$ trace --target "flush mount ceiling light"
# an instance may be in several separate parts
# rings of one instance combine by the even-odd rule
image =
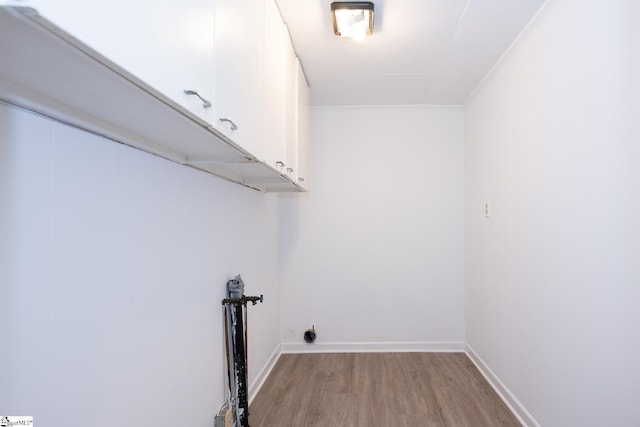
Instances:
[[[370,2],[333,2],[331,5],[331,10],[334,34],[343,37],[348,37],[360,40],[373,33],[373,26],[374,4]]]

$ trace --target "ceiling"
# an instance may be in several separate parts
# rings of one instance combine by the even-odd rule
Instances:
[[[311,104],[315,106],[330,105],[408,105],[415,104],[460,105],[479,83],[546,0],[373,0],[375,7],[374,34],[360,43],[333,35],[330,13],[331,0],[276,0],[310,85]]]

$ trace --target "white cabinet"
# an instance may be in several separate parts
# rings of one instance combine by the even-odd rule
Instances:
[[[216,0],[215,43],[215,92],[214,103],[216,128],[262,161],[265,157],[264,142],[264,98],[263,94],[264,62],[264,54],[263,35],[265,30],[264,19],[264,0]]]
[[[285,153],[286,174],[293,180],[296,181],[297,169],[297,101],[297,82],[296,78],[297,72],[297,59],[291,43],[289,41],[285,61],[285,80],[286,84],[285,91]]]
[[[174,101],[68,33],[32,9],[0,3],[0,59],[0,98],[4,103],[26,109],[87,131],[191,167],[214,174],[250,188],[267,192],[294,192],[305,191],[302,187],[256,158],[210,125]]]
[[[265,160],[267,164],[275,168],[284,174],[286,170],[285,162],[286,158],[286,82],[287,73],[285,69],[289,52],[289,38],[286,27],[283,23],[274,0],[265,0],[265,33],[264,37],[265,57],[264,77],[265,85],[264,91],[265,137]]]
[[[297,145],[305,120],[300,112],[301,87],[300,72],[286,27],[273,0],[214,0],[192,0],[177,3],[160,0],[152,4],[142,0],[99,2],[84,2],[77,0],[0,0],[0,57],[7,59],[0,62],[0,98],[5,101],[154,154],[219,176],[261,191],[304,191],[302,182],[296,180],[300,169],[304,170],[304,148]],[[185,89],[197,91],[199,96],[184,94]],[[203,99],[209,100],[214,105],[205,109]]]
[[[300,185],[308,188],[309,182],[309,168],[308,164],[309,154],[309,88],[300,61],[296,57],[296,75],[295,81],[297,86],[296,101],[296,116],[295,120],[296,126],[296,174],[295,178]]]
[[[214,0],[193,0],[181,1],[157,0],[153,2],[146,0],[113,0],[96,2],[83,0],[32,0],[18,3],[37,9],[39,13],[65,31],[191,112],[210,123],[214,122],[213,107],[205,108],[204,102],[196,96],[184,94],[185,89],[197,91],[204,99],[212,101],[214,93]]]
[[[274,0],[266,0],[265,8],[265,150],[267,163],[277,169],[299,185],[304,181],[304,169],[306,168],[309,96],[306,81],[292,45],[286,25],[282,21]]]

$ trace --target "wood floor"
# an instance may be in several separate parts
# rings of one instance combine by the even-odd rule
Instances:
[[[341,426],[385,427],[392,426],[521,426],[516,419],[464,353],[338,353],[334,354],[283,354],[249,408],[249,422],[252,427],[276,426],[280,427]]]

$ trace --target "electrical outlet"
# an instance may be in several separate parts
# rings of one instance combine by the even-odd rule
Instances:
[[[485,201],[484,203],[483,210],[484,216],[485,218],[489,218],[490,216],[490,206],[489,201]]]

